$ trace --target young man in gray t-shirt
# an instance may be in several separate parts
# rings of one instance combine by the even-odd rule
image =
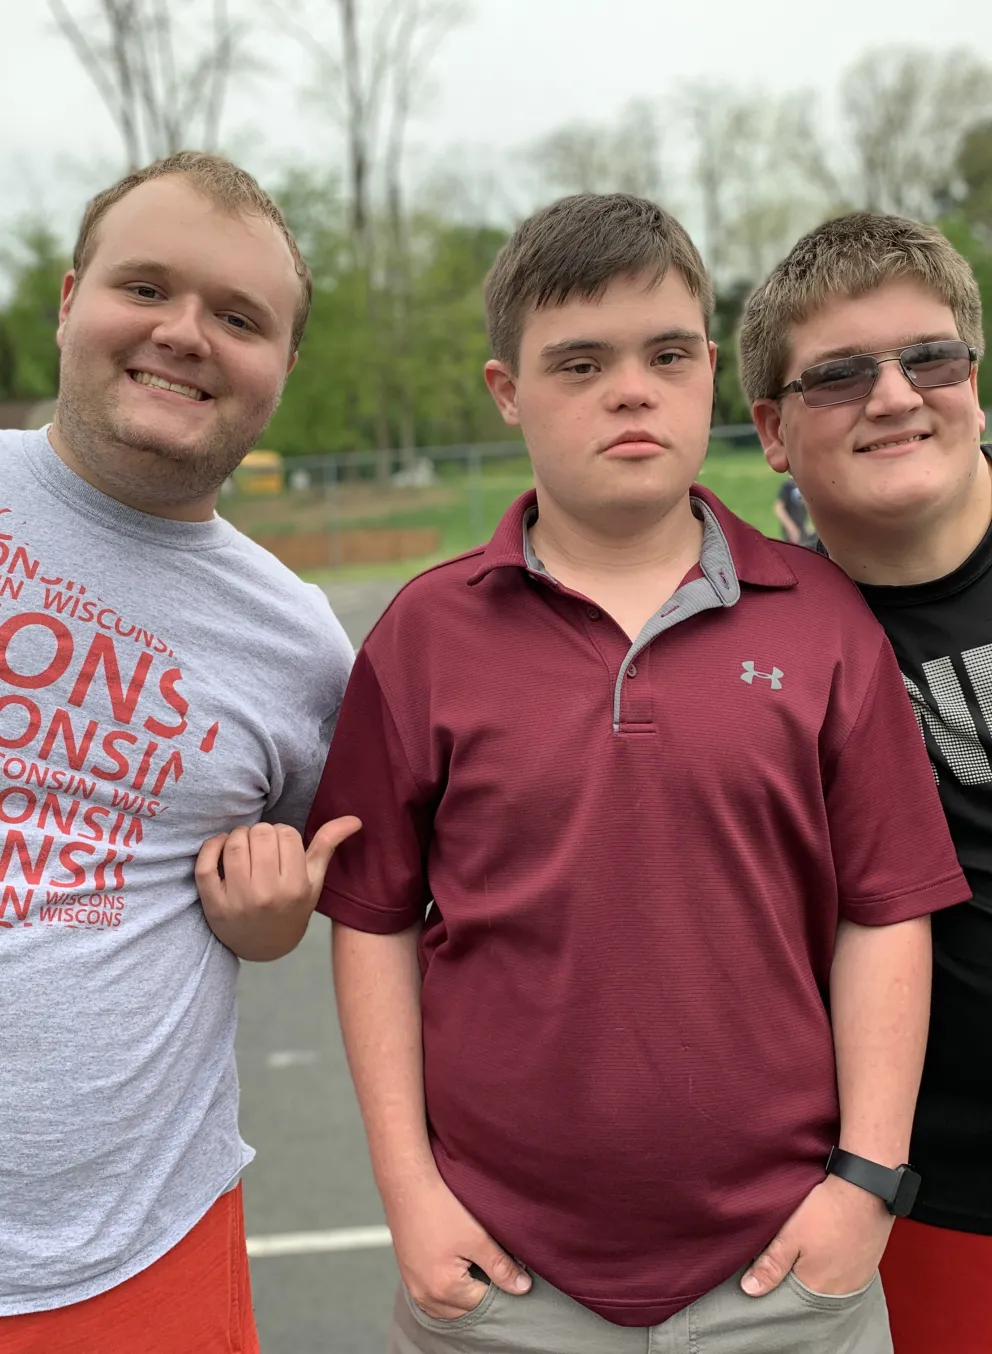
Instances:
[[[352,651],[325,598],[214,514],[218,489],[266,427],[293,365],[309,302],[310,276],[280,213],[249,176],[219,157],[184,153],[123,181],[89,204],[60,314],[61,388],[54,424],[42,432],[0,432],[0,1023],[6,1032],[0,1101],[0,1347],[6,1354],[99,1349],[102,1354],[206,1354],[255,1349],[238,1181],[252,1154],[238,1134],[234,1031],[237,958],[274,959],[299,943],[333,847],[359,824],[339,819],[305,855],[298,829],[311,800],[349,671]]]

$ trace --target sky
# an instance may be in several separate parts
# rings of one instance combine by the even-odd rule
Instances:
[[[412,163],[425,172],[447,166],[470,176],[513,163],[514,149],[573,119],[611,121],[631,97],[670,98],[682,81],[707,79],[774,93],[806,88],[830,91],[847,65],[869,48],[904,42],[936,49],[963,46],[992,63],[992,5],[985,0],[900,0],[899,5],[826,6],[819,0],[476,0],[467,0],[473,15],[440,46],[432,63],[433,97],[412,130]],[[94,89],[50,16],[47,0],[0,0],[0,227],[25,214],[41,215],[65,235],[71,233],[85,199],[119,174],[120,140]],[[306,56],[269,18],[258,19],[255,48],[268,66],[267,73],[238,73],[228,99],[222,147],[270,185],[290,164],[320,165],[334,162],[337,143],[323,113],[299,94],[310,73]],[[332,0],[286,0],[293,12],[329,15]],[[262,12],[263,0],[234,0],[244,12]],[[76,14],[94,9],[95,0],[66,0]],[[186,0],[191,9],[209,14],[209,0]]]

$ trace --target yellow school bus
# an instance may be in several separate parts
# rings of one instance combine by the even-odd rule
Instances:
[[[240,493],[248,495],[278,495],[284,493],[285,479],[283,458],[279,452],[258,449],[249,452],[233,474],[235,485]]]

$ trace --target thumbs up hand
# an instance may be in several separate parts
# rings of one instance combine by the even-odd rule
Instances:
[[[204,916],[216,937],[243,960],[266,961],[284,956],[299,944],[317,902],[330,858],[341,842],[361,828],[361,821],[348,815],[324,823],[305,850],[300,833],[294,827],[261,823],[210,838],[200,850],[194,870]]]

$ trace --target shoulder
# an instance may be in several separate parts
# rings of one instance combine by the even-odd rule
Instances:
[[[338,656],[350,666],[352,651],[350,643],[332,610],[327,596],[319,586],[304,581],[271,553],[231,526],[226,561],[241,584],[253,594],[252,609],[257,622],[265,623],[278,617],[279,628],[298,642],[317,646],[324,656]]]
[[[485,548],[479,547],[436,565],[416,576],[402,587],[385,610],[365,643],[374,650],[398,632],[408,633],[414,627],[423,637],[425,625],[432,634],[439,626],[446,630],[456,627],[463,614],[464,607],[472,602],[475,589],[470,586],[470,581],[478,570]]]
[[[0,429],[0,463],[13,464],[18,458],[22,456],[25,442],[32,434],[20,429]]]

